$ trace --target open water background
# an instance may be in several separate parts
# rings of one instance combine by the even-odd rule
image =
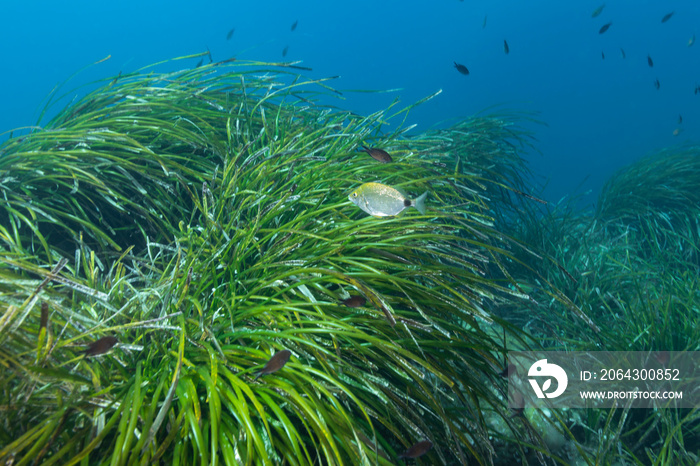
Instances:
[[[700,134],[700,93],[693,92],[700,81],[700,43],[689,47],[688,42],[700,29],[700,3],[691,1],[609,0],[598,18],[590,16],[604,1],[441,0],[437,1],[356,0],[351,2],[305,1],[161,1],[13,1],[3,2],[0,40],[0,132],[35,123],[44,99],[54,87],[84,66],[111,55],[110,59],[77,75],[65,89],[171,58],[201,52],[209,48],[215,61],[233,57],[266,61],[299,60],[312,69],[311,77],[342,76],[331,83],[336,89],[402,89],[392,94],[343,93],[346,100],[335,104],[366,115],[388,106],[398,94],[406,105],[442,88],[443,94],[412,112],[410,119],[421,130],[442,126],[492,107],[536,112],[548,126],[532,126],[541,152],[528,155],[539,185],[546,186],[543,196],[552,202],[574,192],[592,191],[582,201],[591,205],[605,181],[621,167],[659,149],[698,141]],[[460,75],[453,66],[454,60],[469,67],[470,76]],[[609,31],[599,35],[600,26],[612,21]],[[672,10],[676,13],[664,24],[660,19]],[[504,54],[503,41],[507,39],[511,53]],[[654,68],[648,66],[647,54],[653,58]],[[195,66],[196,59],[177,66]],[[236,29],[230,40],[225,39],[232,27]],[[295,32],[290,26],[298,20]]]

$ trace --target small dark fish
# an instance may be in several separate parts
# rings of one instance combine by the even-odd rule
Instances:
[[[662,23],[664,23],[666,22],[674,15],[675,11],[672,11],[664,16],[661,20]]]
[[[682,124],[683,120],[682,115],[679,114],[678,123],[679,125]]]
[[[603,61],[605,59],[605,55],[603,51],[602,50],[601,54]]]
[[[289,49],[289,46],[285,46],[282,52],[282,56],[285,57],[286,57],[287,54]]]
[[[543,200],[531,195],[518,190],[513,188],[509,188],[517,194],[542,204],[547,205],[548,203],[547,201]],[[562,269],[569,277],[572,281],[576,282],[576,281],[569,273]]]
[[[274,354],[256,376],[254,381],[258,379],[259,377],[273,373],[283,368],[288,361],[291,355],[290,351],[285,349]]]
[[[454,66],[458,71],[460,73],[464,75],[469,75],[469,71],[466,66],[463,65],[456,62],[454,62]]]
[[[624,49],[620,48],[622,58],[625,59],[626,57],[626,55]]]
[[[653,67],[654,65],[652,58],[651,58],[649,54],[647,58],[647,59],[649,67]]]
[[[511,407],[512,405],[513,414],[511,417],[523,416],[524,412],[525,404],[525,400],[522,394],[515,390],[512,394],[512,402]]]
[[[504,40],[504,50],[505,54],[509,54],[509,46],[506,40]]]
[[[604,33],[609,29],[612,24],[612,22],[608,22],[610,23],[605,24],[600,28],[599,33],[599,34],[603,34]]]
[[[358,295],[353,295],[348,298],[340,302],[346,306],[351,308],[355,308],[363,306],[366,304],[366,300],[367,299],[362,296]]]
[[[503,378],[509,378],[517,374],[517,370],[515,365],[511,363],[509,363],[505,369],[500,373],[498,374]]]
[[[487,16],[486,14],[483,20],[482,28],[485,28],[487,23]]]
[[[602,12],[605,6],[605,4],[603,4],[601,5],[593,11],[592,16],[592,18],[598,17]]]
[[[212,63],[213,61],[212,55],[211,52],[207,46],[206,49],[207,47],[207,51],[209,59],[209,63]]]
[[[657,78],[654,83],[655,88],[658,90],[660,89],[660,83],[658,79],[659,78]]]
[[[382,163],[388,163],[393,161],[389,153],[381,149],[375,148],[369,148],[365,146],[361,146],[362,150],[366,152],[373,158],[378,161]]]
[[[109,351],[118,341],[117,337],[111,336],[107,336],[101,338],[94,342],[89,345],[83,352],[87,357],[92,356],[100,355],[105,353]]]
[[[700,94],[700,85],[697,85],[697,83],[694,90],[694,93],[696,96],[699,92]]]
[[[202,66],[203,62],[203,59],[199,59],[201,60],[196,64],[195,68],[200,68],[198,67]]]
[[[298,24],[298,20],[297,20],[292,24],[291,29],[291,31],[295,31],[296,27],[297,29]]]
[[[120,69],[120,71],[117,76],[117,77],[114,78],[112,82],[111,80],[110,86],[111,86],[115,85],[120,77],[121,77],[122,72]]]
[[[230,40],[233,35],[235,31],[235,28],[233,28],[227,33],[226,40]]]
[[[46,302],[42,302],[41,305],[41,313],[40,324],[40,328],[46,328],[48,323],[48,305]]]
[[[398,459],[407,458],[413,459],[422,456],[428,452],[432,448],[433,444],[428,440],[418,442],[398,456]]]

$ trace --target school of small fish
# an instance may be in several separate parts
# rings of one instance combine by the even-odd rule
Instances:
[[[391,162],[391,158],[388,153],[379,149],[371,149],[371,151],[364,147],[361,148],[376,160],[383,163]],[[457,72],[465,76],[470,76],[470,69],[464,64],[453,60],[453,65]],[[605,2],[593,10],[590,17],[594,19],[602,16],[606,6]],[[613,25],[613,21],[608,21],[598,28],[598,34],[602,35],[609,31]],[[665,24],[674,17],[676,11],[672,11],[662,16],[660,22]],[[503,39],[503,51],[505,55],[510,55],[510,46],[507,40]],[[693,47],[696,37],[694,33],[687,42],[687,47]],[[650,68],[654,68],[654,63],[649,53],[647,56],[647,63]],[[295,20],[292,24],[290,29],[293,33],[297,28],[300,21]],[[234,27],[227,32],[226,39],[230,40],[235,31]],[[282,56],[286,57],[289,51],[289,44],[282,49]],[[654,87],[659,90],[661,86],[658,77],[653,82]],[[622,59],[626,59],[627,55],[624,49],[620,47],[620,54]],[[487,17],[485,14],[482,24],[482,28],[486,28],[487,22]],[[697,84],[693,90],[696,95],[700,93],[700,88]],[[601,51],[601,59],[605,61],[606,57],[605,51]],[[201,60],[196,67],[203,65]],[[211,62],[211,54],[209,57]]]
[[[458,72],[465,76],[471,74],[465,65],[457,62],[453,62],[455,67]],[[601,16],[607,4],[603,3],[592,12],[591,17],[594,18]],[[599,27],[598,34],[600,35],[604,34],[610,29],[613,24],[611,20]],[[662,16],[660,23],[667,23],[674,15],[676,11],[672,11]],[[507,56],[510,52],[510,48],[508,43],[505,39],[503,42],[503,50]],[[650,55],[647,55],[647,63],[650,68],[654,68],[654,63]],[[687,45],[689,47],[693,46],[695,42],[695,34],[693,34],[691,38],[688,40]],[[660,89],[660,82],[658,78],[656,78],[653,83],[654,87],[658,90]],[[626,54],[624,49],[620,47],[620,51],[622,59],[626,59]],[[696,84],[694,91],[696,95],[700,93],[700,87]],[[605,60],[606,56],[604,51],[601,51],[601,59]],[[482,28],[486,28],[486,15],[483,21]],[[674,135],[678,135],[681,130],[677,129],[674,133]]]
[[[591,16],[595,18],[601,15],[605,7],[604,3],[594,10]],[[672,11],[662,16],[660,23],[667,23],[674,15],[676,11]],[[610,29],[613,23],[610,21],[600,27],[599,34],[603,34]],[[649,68],[654,68],[654,62],[650,54],[647,54],[647,64]],[[661,86],[659,78],[655,78],[653,84],[656,90],[660,90]],[[694,33],[688,41],[687,46],[690,47],[694,45],[695,41],[695,35]],[[682,128],[678,127],[673,131],[673,135],[677,136],[682,132]],[[620,47],[620,50],[622,59],[626,59],[626,54],[623,48]],[[696,84],[694,91],[696,95],[700,92],[700,87]],[[680,117],[678,125],[682,124],[682,117]],[[605,55],[602,51],[602,59],[605,59]]]

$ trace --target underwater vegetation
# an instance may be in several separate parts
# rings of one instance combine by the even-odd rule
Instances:
[[[0,385],[0,461],[15,464],[351,464],[394,464],[400,455],[428,463],[494,463],[492,418],[515,424],[502,397],[503,326],[516,341],[528,336],[492,314],[490,308],[525,296],[508,286],[506,238],[495,230],[485,192],[488,181],[470,172],[468,159],[455,163],[446,135],[409,137],[401,123],[412,107],[392,107],[364,118],[320,103],[340,95],[322,81],[301,77],[290,64],[243,63],[227,61],[174,72],[141,71],[104,80],[39,129],[11,138],[0,149],[3,208],[0,221],[0,364],[4,369]],[[347,199],[352,190],[370,181],[402,189],[414,199],[428,190],[425,213],[410,208],[398,216],[374,218]],[[363,145],[391,153],[391,163],[381,163],[363,152]]]
[[[610,179],[603,189],[594,212],[576,211],[576,198],[552,207],[520,209],[522,216],[509,224],[512,234],[538,254],[549,259],[538,260],[535,266],[541,276],[519,266],[509,267],[511,274],[531,296],[536,306],[508,308],[509,320],[542,340],[543,346],[571,350],[646,351],[700,351],[700,259],[698,255],[700,242],[700,147],[691,145],[666,149],[644,158],[620,171]],[[601,464],[612,464],[615,460],[627,464],[697,464],[700,457],[700,414],[698,410],[664,408],[656,410],[642,409],[611,411],[590,410],[584,419],[575,420],[586,430],[575,436],[585,444],[592,441],[600,446],[596,456]],[[589,318],[595,327],[581,319],[576,319],[541,287],[546,283],[560,291]],[[561,273],[562,267],[571,273],[571,277]]]
[[[523,123],[533,122],[532,115],[504,112],[471,117],[447,128],[410,136],[404,124],[414,104],[360,116],[328,104],[344,97],[324,80],[299,76],[297,64],[226,61],[178,71],[155,71],[162,64],[101,81],[43,125],[0,145],[0,367],[0,464],[531,464],[690,464],[698,436],[698,411],[604,410],[541,412],[527,406],[511,411],[504,398],[509,371],[503,363],[509,349],[697,349],[697,255],[696,148],[647,159],[610,180],[595,215],[583,215],[562,204],[551,209],[533,195],[523,155],[535,142]],[[363,210],[348,197],[359,191],[380,211]],[[673,189],[644,184],[674,178]],[[47,108],[63,100],[51,95]]]

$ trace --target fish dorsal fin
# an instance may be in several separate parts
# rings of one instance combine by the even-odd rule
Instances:
[[[407,192],[403,189],[399,187],[395,187],[394,189],[400,193],[404,198],[409,199],[411,199],[410,198]]]

